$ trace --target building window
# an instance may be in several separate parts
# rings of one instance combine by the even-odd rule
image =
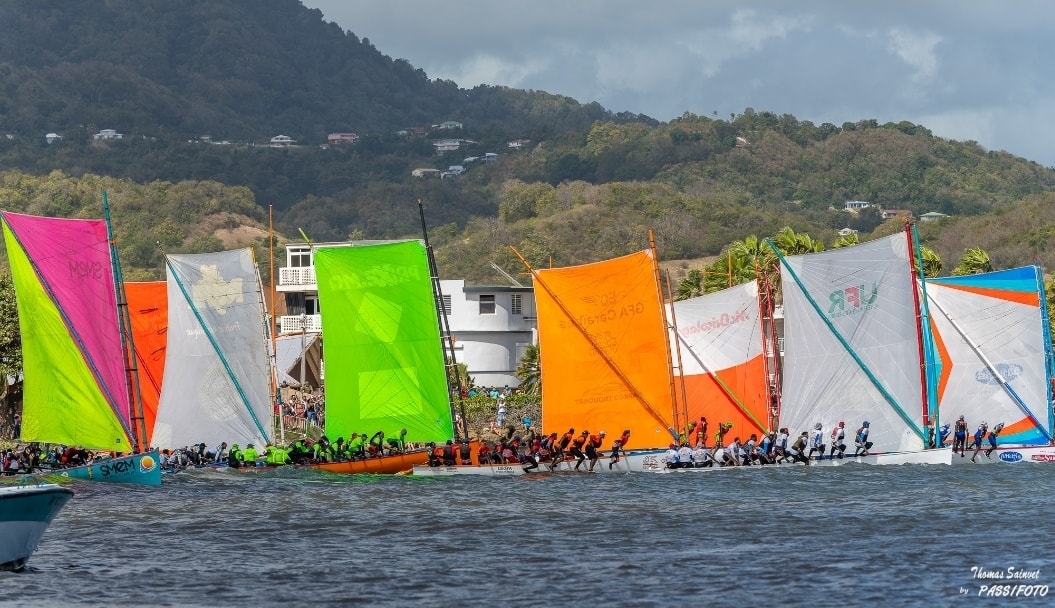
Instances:
[[[452,315],[452,295],[442,295],[442,299],[443,311],[445,315]]]
[[[310,267],[312,264],[311,253],[310,249],[303,249],[301,250],[290,250],[289,255],[289,265],[292,267]]]
[[[522,315],[522,294],[511,294],[511,314],[518,315]]]
[[[495,295],[480,295],[479,302],[479,314],[483,315],[486,314],[495,314],[496,310],[495,299]]]

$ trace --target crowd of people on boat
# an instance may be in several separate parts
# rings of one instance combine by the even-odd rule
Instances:
[[[97,452],[78,446],[56,445],[46,449],[36,442],[23,445],[19,444],[12,448],[0,451],[0,475],[13,475],[39,473],[90,464],[101,457]]]
[[[983,443],[987,444],[983,454],[990,459],[997,446],[997,441],[999,434],[1004,428],[1004,423],[997,423],[991,429],[986,421],[980,423],[974,433],[970,435],[969,426],[964,416],[960,415],[953,425],[946,424],[941,426],[939,430],[936,445],[932,435],[931,444],[940,447],[946,447],[946,443],[951,435],[952,439],[952,450],[954,454],[959,453],[961,458],[965,458],[968,450],[968,439],[973,450],[971,457],[971,462],[977,462],[977,458],[983,451]]]
[[[378,431],[369,436],[364,433],[353,433],[347,441],[342,436],[332,441],[324,434],[318,440],[298,439],[283,445],[268,443],[260,448],[249,442],[243,448],[237,443],[222,442],[210,449],[203,443],[173,450],[163,449],[160,453],[160,465],[163,471],[175,472],[188,468],[224,466],[234,468],[296,464],[301,465],[355,461],[399,454],[413,448],[406,440],[407,429],[402,429],[398,435],[387,437],[383,431]]]

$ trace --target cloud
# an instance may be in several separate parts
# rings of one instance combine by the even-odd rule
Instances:
[[[915,70],[910,78],[917,82],[924,82],[933,78],[937,73],[940,62],[935,51],[938,45],[943,40],[941,36],[932,32],[914,32],[895,27],[888,34],[890,51]]]

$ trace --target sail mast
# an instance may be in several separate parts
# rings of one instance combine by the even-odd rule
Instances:
[[[929,317],[926,298],[926,283],[922,267],[921,257],[918,253],[918,242],[912,224],[906,220],[905,225],[906,237],[908,241],[908,253],[912,279],[912,294],[917,320],[916,325],[920,364],[922,414],[923,424],[925,429],[930,427],[932,410],[936,415],[937,407],[932,408],[929,400],[931,392],[929,388],[927,368],[927,357],[925,343],[925,334],[929,336]],[[923,293],[922,303],[916,286],[917,280]],[[929,447],[929,438],[925,438],[925,447]]]
[[[107,191],[102,193],[103,209],[112,264],[112,270],[115,287],[122,344],[122,352],[126,373],[126,385],[129,397],[132,447],[134,452],[143,452],[149,447],[145,445],[148,436],[143,408],[137,361],[122,272],[112,227]]]
[[[270,343],[271,347],[270,356],[270,381],[273,407],[277,407],[278,412],[275,416],[277,420],[280,442],[285,445],[282,399],[281,389],[279,387],[277,367],[276,318],[275,318],[277,290],[275,284],[274,257],[273,205],[269,205],[269,263],[271,304],[269,319]],[[303,350],[300,357],[304,357]]]
[[[455,409],[454,394],[456,391],[462,426],[461,432],[463,438],[469,439],[468,425],[462,388],[461,379],[456,360],[454,339],[449,326],[449,321],[443,301],[443,295],[433,250],[429,241],[422,201],[417,199],[421,223],[423,239],[426,251],[436,308],[441,327],[441,339],[444,343],[445,359],[447,370],[448,395],[452,413]],[[459,431],[455,425],[456,436]]]

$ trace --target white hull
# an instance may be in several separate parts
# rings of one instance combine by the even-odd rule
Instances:
[[[589,471],[589,460],[584,461],[577,472],[575,468],[576,459],[566,460],[554,469],[547,463],[540,463],[537,469],[525,471],[523,465],[518,463],[486,465],[464,465],[432,467],[427,465],[415,465],[412,474],[418,476],[437,476],[470,475],[500,477],[544,474],[591,473],[625,473],[663,470],[665,466],[664,458],[665,450],[642,450],[638,451],[630,451],[613,464],[609,456],[601,457],[595,465],[593,471]]]
[[[750,465],[755,468],[781,468],[810,466],[815,467],[833,467],[853,464],[866,465],[936,464],[950,465],[953,459],[951,448],[940,449],[898,452],[879,453],[856,457],[849,455],[842,458],[815,460],[811,460],[809,465],[801,462],[794,462],[766,465]],[[672,469],[666,467],[665,457],[661,457],[663,466],[653,472],[666,473],[688,473],[743,468],[734,466],[716,467],[678,468]]]
[[[952,465],[984,463],[985,464],[1002,463],[1055,463],[1055,445],[1011,445],[999,446],[988,458],[985,453],[988,444],[983,444],[983,448],[975,457],[974,448],[969,446],[964,457],[957,454],[952,457]],[[976,459],[972,463],[972,457]]]
[[[18,486],[0,487],[0,570],[20,570],[33,553],[53,519],[74,493],[69,489],[52,484],[43,484],[39,486]]]

